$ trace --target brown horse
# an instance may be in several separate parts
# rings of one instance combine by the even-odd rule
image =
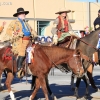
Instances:
[[[32,55],[34,55],[34,59],[33,63],[30,64],[29,67],[33,75],[34,75],[38,78],[39,84],[36,85],[36,88],[32,95],[31,94],[30,100],[32,100],[35,96],[36,93],[39,88],[38,86],[41,85],[44,93],[45,95],[46,100],[48,100],[47,90],[46,86],[45,79],[49,72],[51,68],[55,66],[55,64],[57,65],[62,63],[64,62],[68,64],[70,68],[76,75],[81,76],[82,76],[84,72],[81,61],[81,57],[89,61],[89,58],[81,53],[79,50],[73,50],[59,47],[53,46],[55,47],[41,46],[37,45],[35,48],[34,54]],[[4,70],[4,68],[7,72],[7,78],[5,83],[8,90],[10,94],[11,99],[14,100],[15,100],[14,94],[13,93],[11,89],[11,83],[14,77],[14,75],[17,71],[16,62],[16,56],[12,56],[11,47],[5,47],[0,49],[0,76]]]
[[[76,45],[76,49],[80,49],[82,52],[82,53],[86,55],[92,59],[93,53],[97,51],[93,48],[96,47],[97,43],[99,38],[100,28],[99,29],[95,31],[90,33],[90,34],[85,37],[78,40]],[[93,79],[92,75],[93,71],[93,64],[88,63],[87,61],[83,61],[83,66],[84,64],[85,71],[87,71],[87,75],[91,84],[92,87],[97,91],[99,91],[99,88],[97,87],[96,86]],[[81,78],[77,78],[76,86],[75,90],[75,94],[77,98],[78,96],[78,90]],[[88,90],[88,82],[86,77],[84,74],[83,79],[86,85],[86,97],[88,93],[89,93]],[[64,41],[61,42],[63,43],[59,43],[58,46],[64,47],[65,45],[65,48],[67,44],[68,46],[68,42],[67,39],[68,41],[67,37]],[[71,80],[71,84],[73,88],[74,86],[74,76],[72,75]],[[51,96],[52,94],[52,93],[50,89],[48,84],[47,83],[48,90],[50,94]],[[67,66],[64,66],[64,69],[67,69]],[[88,45],[84,43],[85,42],[89,44]],[[84,42],[82,42],[83,40]],[[92,48],[91,46],[92,44]]]
[[[4,47],[0,49],[0,77],[2,73],[5,69],[7,72],[7,77],[5,82],[6,88],[7,86],[8,91],[10,94],[11,99],[14,100],[16,100],[13,98],[15,98],[13,93],[11,89],[11,83],[14,77],[14,75],[17,71],[17,67],[16,64],[17,66],[16,61],[17,60],[12,60],[13,57],[12,56],[11,47]],[[14,56],[15,58],[16,59],[16,56]]]
[[[58,65],[62,63],[67,63],[72,71],[77,75],[79,76],[79,74],[82,75],[84,71],[83,70],[82,64],[81,61],[81,56],[84,59],[89,61],[89,58],[81,53],[79,50],[73,50],[65,48],[55,46],[49,47],[51,46],[41,46],[37,45],[35,48],[34,55],[34,63],[31,63],[29,66],[30,69],[33,75],[37,77],[35,90],[34,91],[30,97],[30,100],[33,100],[37,92],[40,87],[41,86],[45,95],[46,100],[50,100],[48,98],[48,94],[46,84],[46,80],[45,80],[47,75],[48,75],[49,72],[52,67],[55,67],[55,65]],[[38,83],[40,84],[37,84]]]

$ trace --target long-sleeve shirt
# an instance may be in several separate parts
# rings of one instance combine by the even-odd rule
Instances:
[[[95,20],[93,24],[94,24],[94,26],[95,30],[100,27],[100,17],[98,16]]]

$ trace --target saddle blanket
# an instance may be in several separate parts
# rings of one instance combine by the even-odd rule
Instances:
[[[34,53],[35,45],[31,46],[29,46],[26,50],[27,54],[26,58],[27,56],[27,62],[30,63],[34,62],[34,58],[33,60],[34,56],[33,58]]]

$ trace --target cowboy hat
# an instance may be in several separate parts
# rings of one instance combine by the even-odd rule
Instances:
[[[68,10],[65,8],[60,8],[58,12],[54,13],[56,14],[60,14],[65,12],[66,13],[72,12],[70,11],[72,10]]]
[[[26,16],[29,12],[30,11],[24,11],[24,9],[22,8],[18,8],[17,11],[18,12],[12,15],[15,17],[16,17],[20,14],[23,13],[25,13]]]

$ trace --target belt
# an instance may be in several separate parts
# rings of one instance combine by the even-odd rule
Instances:
[[[30,40],[30,36],[25,36],[21,39],[24,40]]]

